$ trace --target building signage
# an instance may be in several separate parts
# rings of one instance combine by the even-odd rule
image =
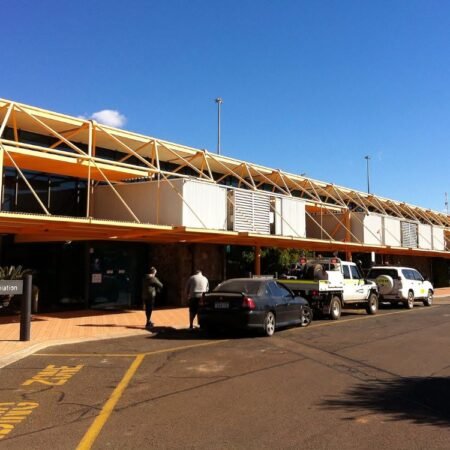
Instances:
[[[18,295],[23,294],[23,280],[0,280],[0,295]]]

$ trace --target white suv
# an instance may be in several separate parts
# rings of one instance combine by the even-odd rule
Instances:
[[[433,301],[433,294],[434,290],[432,284],[428,281],[414,268],[386,266],[374,266],[369,271],[367,275],[367,279],[375,281],[379,289],[380,301],[387,301],[393,303],[403,303],[407,308],[412,309],[414,305],[414,300],[421,300],[425,306],[431,306]]]

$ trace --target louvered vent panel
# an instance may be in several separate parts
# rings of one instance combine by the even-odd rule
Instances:
[[[254,231],[259,233],[268,234],[270,233],[270,197],[262,194],[253,193],[253,207],[254,219],[253,223]]]
[[[271,197],[249,191],[245,191],[235,190],[231,198],[234,203],[233,208],[233,229],[236,231],[244,231],[261,233],[266,234],[270,233],[269,215],[270,209],[270,198]]]
[[[401,225],[402,247],[411,248],[417,248],[418,244],[418,224],[409,222],[401,221]]]

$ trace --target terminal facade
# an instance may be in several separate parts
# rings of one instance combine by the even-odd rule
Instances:
[[[344,259],[361,259],[365,265],[388,262],[416,267],[437,286],[450,285],[450,215],[328,183],[138,134],[8,100],[0,100],[0,168],[1,172],[0,245],[0,265],[20,265],[33,270],[35,283],[40,287],[40,310],[55,310],[71,307],[135,308],[140,306],[141,278],[150,265],[155,265],[165,286],[162,302],[166,305],[184,305],[185,301],[183,290],[184,282],[195,268],[202,268],[213,286],[231,274],[228,263],[230,248],[249,247],[255,254],[253,274],[264,272],[259,255],[263,248],[290,248],[325,254],[337,252]]]

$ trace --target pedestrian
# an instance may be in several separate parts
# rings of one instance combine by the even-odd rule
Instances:
[[[155,304],[155,300],[157,295],[163,287],[163,285],[159,279],[156,276],[157,271],[155,267],[151,267],[148,274],[145,274],[142,285],[142,298],[144,302],[145,306],[146,320],[146,327],[153,327],[154,324],[151,321],[151,317],[153,309]]]
[[[189,328],[193,330],[193,323],[196,316],[198,312],[199,301],[203,294],[209,290],[209,282],[207,278],[203,275],[201,270],[196,270],[194,274],[187,280],[185,289],[188,300],[189,310]]]

